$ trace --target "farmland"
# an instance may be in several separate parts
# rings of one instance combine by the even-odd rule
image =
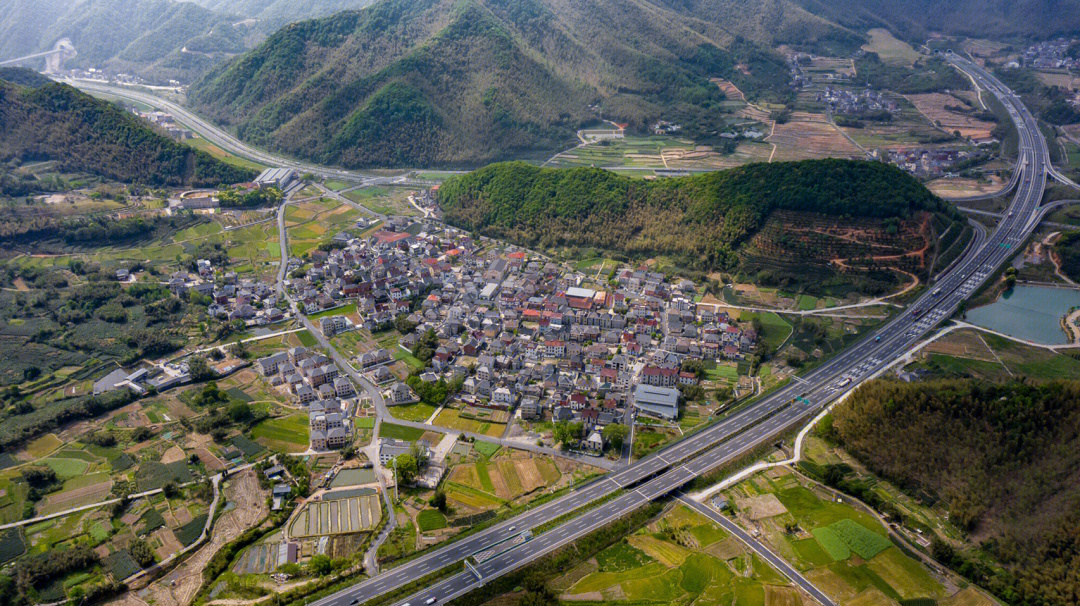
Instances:
[[[988,137],[997,124],[983,120],[948,109],[948,107],[964,107],[963,102],[952,96],[942,93],[909,94],[907,97],[927,119],[949,133],[957,131],[964,137]]]
[[[736,508],[735,518],[743,526],[756,533],[777,552],[833,599],[845,604],[849,600],[901,600],[925,598],[936,600],[948,596],[947,587],[916,560],[909,557],[888,538],[886,528],[873,516],[859,508],[828,498],[791,471],[776,469],[752,477],[724,492]]]
[[[767,593],[794,594],[780,575],[757,556],[744,550],[741,544],[706,518],[682,505],[677,505],[661,518],[598,554],[594,560],[584,562],[549,584],[563,602],[571,604],[581,602],[648,602],[726,604],[763,604]]]
[[[881,28],[869,29],[870,42],[862,48],[869,52],[877,53],[882,62],[889,64],[901,65],[910,67],[919,57],[919,53],[907,43],[897,39],[888,30]]]
[[[251,433],[255,441],[275,451],[287,453],[307,451],[308,443],[308,431],[309,425],[307,417],[302,414],[293,414],[287,416],[267,419],[252,429]]]
[[[368,494],[339,499],[330,499],[308,503],[294,518],[289,530],[290,537],[308,537],[344,533],[353,533],[369,530],[377,526],[382,513],[379,495],[372,490]]]
[[[506,423],[497,423],[489,420],[475,419],[462,416],[463,409],[456,409],[447,407],[442,410],[434,421],[435,425],[492,437],[501,437],[506,427]]]
[[[489,510],[507,502],[524,503],[540,494],[545,490],[568,485],[571,477],[583,473],[580,465],[566,460],[531,454],[515,450],[504,450],[477,440],[473,454],[452,467],[444,483],[448,499],[453,502],[461,514],[471,514]]]

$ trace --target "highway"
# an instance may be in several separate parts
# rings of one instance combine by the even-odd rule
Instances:
[[[990,277],[1030,235],[1040,219],[1039,205],[1047,178],[1047,147],[1032,116],[1013,93],[982,69],[957,56],[947,57],[1005,105],[1021,133],[1017,171],[1023,171],[1007,214],[991,234],[970,250],[906,311],[835,358],[751,406],[632,465],[574,490],[565,496],[461,540],[437,549],[387,572],[315,602],[315,606],[342,606],[367,601],[444,567],[509,540],[524,531],[553,520],[599,498],[621,491],[616,497],[520,545],[477,564],[473,571],[460,572],[397,603],[419,605],[434,597],[441,602],[463,594],[491,578],[516,569],[654,499],[665,496],[695,478],[732,461],[800,423],[911,348],[923,336],[956,311],[958,305]]]

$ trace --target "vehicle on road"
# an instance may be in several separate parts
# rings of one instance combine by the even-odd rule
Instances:
[[[852,379],[849,377],[845,377],[838,383],[838,387],[845,387],[851,383]]]
[[[932,295],[935,296],[935,297],[940,295],[941,293],[941,288],[939,287],[933,291]]]
[[[429,598],[425,603],[430,606],[432,604],[434,604],[437,600],[437,598],[433,597],[431,598]]]

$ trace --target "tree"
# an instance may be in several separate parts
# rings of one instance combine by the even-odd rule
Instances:
[[[162,488],[162,493],[168,498],[173,498],[179,495],[179,488],[176,483],[171,481],[164,484]]]
[[[422,470],[427,467],[428,457],[427,449],[418,442],[413,442],[410,448],[410,453],[416,462],[417,469]]]
[[[208,363],[205,358],[198,356],[193,356],[188,361],[188,370],[191,377],[192,381],[197,382],[215,378],[217,373]]]
[[[146,541],[137,537],[129,544],[128,549],[131,556],[140,567],[145,568],[151,565],[155,562],[154,554]]]
[[[439,489],[434,494],[431,500],[431,504],[441,512],[446,513],[448,508],[446,495],[443,490]]]
[[[330,573],[333,568],[333,564],[331,558],[324,554],[315,554],[307,564],[310,574],[320,576],[324,576]]]
[[[581,422],[559,422],[555,424],[553,432],[555,441],[561,444],[564,450],[568,448],[577,440],[581,437],[584,427]]]
[[[132,441],[138,443],[144,441],[152,436],[152,432],[148,427],[141,426],[132,431],[131,437]]]
[[[419,473],[417,462],[413,455],[407,454],[398,455],[391,466],[392,468],[396,468],[397,479],[398,483],[402,485],[411,484],[415,479]]]
[[[615,449],[621,449],[625,440],[629,433],[629,428],[623,424],[611,423],[605,427],[602,433],[605,440]]]
[[[230,419],[235,423],[242,423],[252,418],[252,412],[250,406],[245,402],[237,400],[231,403],[228,408],[227,413]]]

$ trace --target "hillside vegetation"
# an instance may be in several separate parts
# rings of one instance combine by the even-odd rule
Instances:
[[[64,67],[95,68],[138,74],[155,83],[166,83],[169,78],[187,79],[223,59],[246,49],[247,26],[232,24],[239,20],[231,12],[217,13],[188,2],[172,0],[11,0],[0,4],[0,58],[12,58],[51,49],[58,40],[68,38],[78,53]]]
[[[912,178],[893,166],[875,162],[836,160],[817,160],[787,163],[757,164],[695,176],[645,181],[594,168],[544,169],[518,162],[496,164],[447,180],[437,194],[448,223],[495,237],[545,249],[561,247],[595,248],[631,259],[667,256],[683,267],[704,270],[740,270],[739,246],[763,226],[774,211],[790,211],[839,217],[910,218],[922,211],[947,211],[947,206]]]
[[[912,384],[881,380],[863,386],[834,412],[833,432],[843,447],[876,473],[910,491],[947,504],[950,521],[970,533],[970,540],[992,556],[1005,570],[995,569],[962,552],[939,546],[934,554],[1011,604],[1037,604],[1070,605],[1080,603],[1080,439],[1080,381],[1059,381],[1036,385],[1016,381],[997,385],[973,380],[945,380]]]
[[[86,172],[120,181],[157,185],[184,185],[207,186],[252,180],[254,171],[228,165],[207,154],[176,142],[133,115],[107,102],[93,98],[67,85],[55,83],[44,84],[36,88],[28,88],[0,80],[0,162],[42,160],[56,160],[58,169],[68,172]]]
[[[687,135],[703,142],[717,137],[724,124],[723,94],[709,78],[733,79],[748,96],[787,97],[789,75],[783,57],[767,48],[783,35],[811,45],[817,37],[858,38],[789,4],[774,0],[772,14],[748,5],[738,14],[724,11],[722,2],[711,2],[703,15],[691,15],[692,4],[673,9],[674,2],[582,0],[382,0],[367,8],[285,26],[257,48],[211,71],[189,89],[189,102],[201,111],[236,128],[240,136],[255,143],[313,160],[353,167],[412,165],[472,166],[526,154],[546,154],[575,142],[574,130],[599,121],[593,103],[602,102],[603,118],[627,123],[631,131],[642,131],[659,118],[677,121]]]
[[[1068,35],[1080,30],[1080,14],[1072,0],[1022,0],[1011,2],[996,0],[960,0],[949,2],[937,0],[794,0],[809,12],[844,26],[861,31],[875,27],[884,27],[912,42],[923,43],[932,32],[982,38],[1033,37],[1044,39],[1059,35]]]

